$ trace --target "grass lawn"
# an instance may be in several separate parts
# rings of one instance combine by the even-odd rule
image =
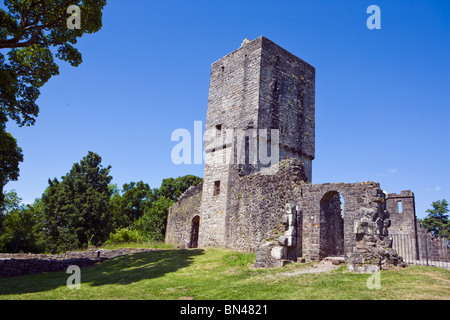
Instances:
[[[307,264],[293,263],[283,268],[261,269],[253,269],[254,255],[238,253],[229,250],[214,248],[202,249],[178,250],[168,249],[121,256],[90,268],[81,269],[81,290],[69,290],[66,286],[67,279],[70,275],[63,272],[52,273],[4,279],[0,279],[0,299],[103,299],[107,300],[122,299],[177,299],[262,300],[267,299],[280,300],[303,299],[450,299],[450,270],[433,267],[408,267],[399,271],[382,271],[380,275],[380,289],[368,289],[366,284],[369,274],[356,274],[347,272],[345,265],[331,272],[290,276],[284,275],[310,266]]]

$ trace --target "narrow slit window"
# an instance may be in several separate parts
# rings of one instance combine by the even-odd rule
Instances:
[[[214,184],[214,196],[216,196],[220,194],[220,181],[215,181]]]
[[[398,201],[397,204],[397,209],[398,213],[402,213],[402,201]]]

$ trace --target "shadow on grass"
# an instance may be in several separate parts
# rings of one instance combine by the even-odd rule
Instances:
[[[81,285],[85,284],[92,287],[111,284],[126,285],[143,280],[161,277],[168,273],[175,272],[179,269],[187,267],[193,262],[194,257],[203,254],[205,250],[197,249],[192,250],[162,250],[136,253],[117,257],[113,259],[103,262],[96,266],[81,269]],[[47,291],[66,286],[67,279],[71,275],[64,272],[55,272],[42,275],[34,275],[2,279],[0,279],[0,295],[20,294]]]

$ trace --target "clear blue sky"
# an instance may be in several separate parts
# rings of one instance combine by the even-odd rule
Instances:
[[[415,191],[417,216],[422,218],[433,200],[450,199],[450,54],[449,1],[363,1],[287,1],[283,0],[189,1],[110,0],[104,11],[103,29],[96,34],[84,36],[77,45],[83,56],[84,63],[76,68],[60,62],[60,75],[51,79],[42,89],[38,103],[41,110],[35,126],[20,128],[10,121],[7,128],[17,139],[24,152],[19,181],[8,183],[5,190],[15,189],[26,203],[31,203],[45,191],[48,178],[61,177],[90,150],[102,155],[104,165],[112,165],[113,182],[121,186],[126,182],[142,180],[158,188],[163,178],[194,174],[203,177],[203,165],[173,165],[170,152],[176,143],[171,141],[171,133],[178,128],[193,130],[195,120],[205,122],[211,63],[239,47],[244,38],[252,39],[263,35],[314,66],[316,70],[316,158],[313,163],[313,183],[376,181],[389,193],[409,189]],[[381,8],[381,30],[370,30],[366,27],[367,7],[374,4]]]

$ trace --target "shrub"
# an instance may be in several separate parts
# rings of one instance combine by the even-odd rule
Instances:
[[[143,242],[144,238],[141,234],[141,232],[140,231],[129,228],[122,228],[117,230],[109,235],[109,239],[105,242],[105,245],[109,244],[113,244],[131,242]]]

